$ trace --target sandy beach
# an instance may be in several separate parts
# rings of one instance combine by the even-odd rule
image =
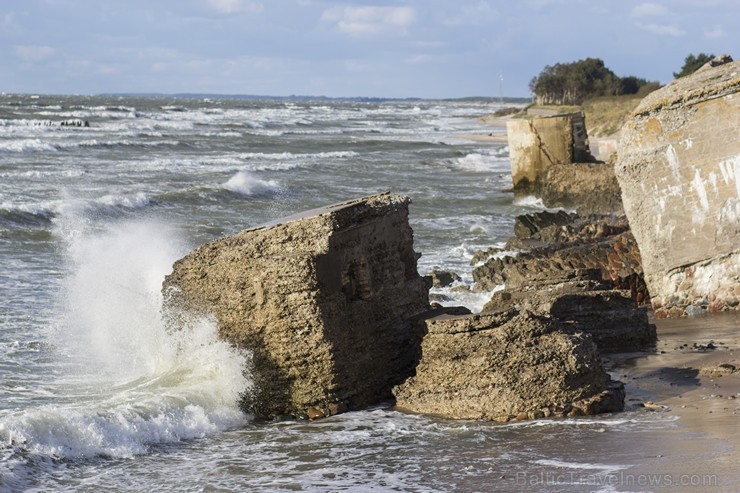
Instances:
[[[627,410],[641,410],[675,416],[676,422],[675,433],[664,433],[655,437],[646,450],[637,451],[646,453],[643,464],[630,471],[631,477],[655,479],[646,491],[720,491],[725,492],[740,491],[740,345],[740,313],[723,313],[717,315],[687,319],[657,320],[658,342],[655,352],[607,355],[606,360],[614,376],[625,382],[627,393]],[[618,484],[619,490],[634,491],[634,485]]]
[[[510,117],[496,117],[491,115],[480,118],[479,120],[485,123],[490,129],[487,133],[480,133],[472,134],[458,135],[455,137],[476,142],[483,142],[498,143],[507,142],[506,121],[510,119]]]

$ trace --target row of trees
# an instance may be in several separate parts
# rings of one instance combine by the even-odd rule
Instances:
[[[597,58],[587,58],[571,63],[560,63],[545,67],[540,74],[532,79],[529,86],[534,95],[537,104],[580,104],[589,99],[602,96],[613,96],[635,94],[645,94],[659,87],[659,83],[633,76],[619,77],[606,67],[603,61]],[[714,58],[713,54],[700,53],[696,55],[690,54],[685,58],[681,71],[673,74],[676,79],[691,74]]]
[[[613,96],[637,93],[655,89],[660,85],[656,82],[652,82],[634,76],[620,77],[605,66],[603,60],[596,58],[588,58],[570,63],[560,63],[550,66],[546,66],[538,76],[534,77],[530,83],[530,89],[535,96],[536,104],[580,104],[589,99],[602,96]]]

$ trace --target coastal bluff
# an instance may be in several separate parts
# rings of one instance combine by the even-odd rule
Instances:
[[[740,309],[740,138],[740,62],[732,62],[728,56],[709,63],[690,76],[683,77],[648,95],[635,110],[621,131],[616,172],[621,188],[624,208],[641,253],[644,275],[657,317],[673,317]]]
[[[427,283],[416,271],[417,254],[413,249],[413,233],[408,223],[409,198],[385,193],[309,211],[204,244],[174,264],[173,271],[164,281],[165,304],[172,317],[203,314],[217,318],[220,337],[252,353],[251,373],[255,387],[244,395],[242,409],[264,419],[283,415],[317,417],[376,404],[392,398],[391,389],[413,373],[424,328],[414,316],[429,309]]]

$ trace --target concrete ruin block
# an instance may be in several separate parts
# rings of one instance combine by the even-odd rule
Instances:
[[[539,188],[539,195],[547,208],[563,207],[576,209],[579,214],[586,216],[592,214],[596,214],[620,211],[623,209],[621,198],[621,191],[615,174],[613,165],[605,163],[569,163],[549,167],[545,172]]]
[[[622,410],[624,394],[621,384],[612,382],[602,366],[598,352],[590,336],[582,333],[569,332],[552,319],[514,310],[504,310],[499,312],[459,316],[442,315],[426,321],[428,332],[422,343],[422,357],[414,376],[394,389],[398,408],[415,412],[433,414],[455,419],[484,419],[502,422],[517,419],[531,419],[549,416],[581,415]]]
[[[207,243],[175,263],[172,274],[167,277],[163,287],[169,313],[208,314],[216,317],[221,337],[252,352],[252,372],[255,388],[244,397],[243,408],[262,417],[285,415],[333,414],[342,409],[362,407],[392,398],[391,389],[413,372],[424,327],[411,317],[429,308],[427,287],[416,266],[417,256],[413,249],[413,233],[408,223],[409,198],[385,193],[317,209]]]
[[[714,311],[739,309],[740,260],[740,98],[740,61],[713,67],[709,64],[693,74],[679,79],[645,97],[622,129],[616,171],[621,187],[624,207],[641,252],[645,277],[658,317],[669,315],[677,316]]]
[[[513,184],[515,189],[530,191],[536,190],[549,166],[568,163],[592,161],[583,113],[570,114],[526,119],[514,119],[507,121],[507,132]]]

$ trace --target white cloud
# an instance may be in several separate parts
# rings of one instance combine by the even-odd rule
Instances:
[[[54,48],[48,46],[26,45],[16,45],[14,49],[16,56],[26,62],[32,62],[41,61],[49,57],[54,54],[55,50]]]
[[[662,16],[668,14],[667,9],[661,5],[653,3],[642,3],[632,8],[632,17],[643,17]]]
[[[249,0],[207,0],[207,3],[213,8],[219,12],[224,14],[235,13],[244,11],[259,12],[263,11],[264,7],[261,3]]]
[[[416,11],[410,7],[390,7],[364,6],[354,7],[346,6],[329,8],[322,15],[322,20],[336,23],[339,29],[352,35],[374,34],[385,31],[395,31],[405,34],[407,28],[416,21]]]
[[[704,33],[706,38],[719,38],[723,37],[727,34],[726,33],[721,25],[717,25],[710,31],[708,31]]]
[[[637,25],[640,29],[657,34],[662,35],[667,35],[675,37],[679,37],[687,34],[683,30],[676,26],[672,25],[664,25],[652,23],[646,24],[638,23]]]

